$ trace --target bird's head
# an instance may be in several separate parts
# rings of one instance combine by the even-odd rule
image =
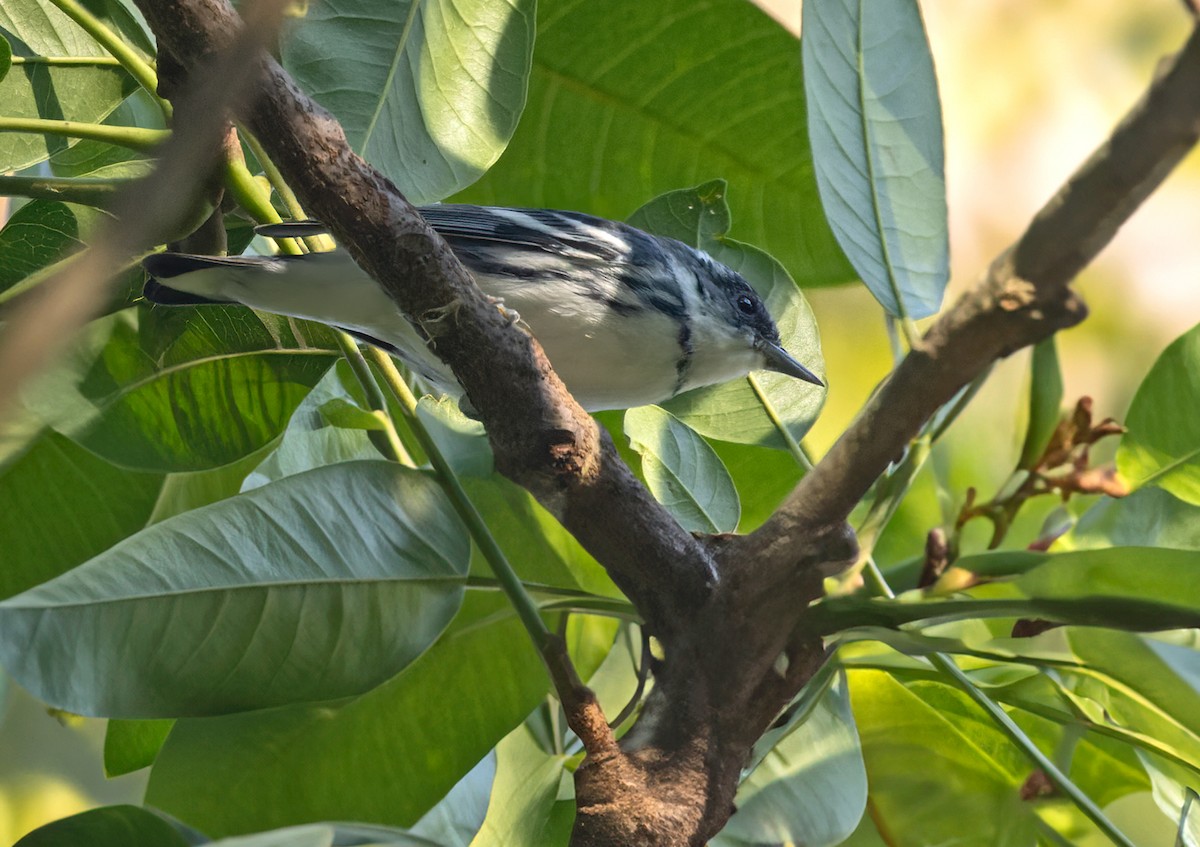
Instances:
[[[757,368],[785,374],[824,387],[823,381],[798,361],[782,346],[779,330],[761,297],[741,275],[700,251],[693,251],[698,261],[696,273],[699,311],[704,313],[705,334],[719,338],[733,350],[751,350],[762,360]]]

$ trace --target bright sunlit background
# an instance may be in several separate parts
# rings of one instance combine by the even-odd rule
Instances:
[[[974,282],[993,257],[1016,238],[1039,207],[1100,142],[1145,87],[1160,59],[1181,45],[1191,24],[1179,0],[971,0],[925,0],[922,4],[940,80],[945,125],[953,275],[951,296]],[[1078,285],[1093,312],[1082,326],[1059,335],[1068,403],[1085,394],[1095,398],[1097,415],[1121,418],[1141,377],[1168,342],[1200,319],[1200,161],[1194,154],[1123,230]],[[35,826],[97,804],[140,800],[143,775],[105,781],[101,766],[103,721],[60,723],[19,690],[0,681],[0,696],[7,696],[0,731],[0,844],[8,844]],[[831,391],[825,413],[808,440],[818,453],[827,448],[890,366],[891,356],[880,311],[862,286],[849,286],[808,292],[821,326]],[[1002,365],[957,425],[929,469],[953,493],[973,484],[990,497],[1012,467],[1020,438],[1028,357],[1021,353]],[[893,549],[912,544],[942,516],[933,496],[899,516],[912,530],[895,534]],[[787,25],[799,30],[798,0],[759,0]]]

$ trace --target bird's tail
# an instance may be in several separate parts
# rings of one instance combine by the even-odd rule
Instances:
[[[167,252],[148,255],[141,264],[150,276],[142,292],[148,302],[166,306],[225,304],[239,301],[223,291],[230,275],[240,271],[256,269],[259,263],[252,257],[216,257]]]

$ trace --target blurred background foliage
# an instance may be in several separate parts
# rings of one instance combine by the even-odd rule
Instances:
[[[951,297],[976,280],[992,257],[1014,240],[1037,209],[1091,151],[1144,88],[1158,61],[1180,44],[1190,25],[1177,0],[1042,0],[975,0],[969,3],[927,0],[922,5],[940,82],[946,139],[952,270]],[[1200,159],[1195,154],[1144,206],[1078,284],[1092,312],[1085,324],[1058,336],[1068,405],[1083,395],[1094,397],[1096,416],[1122,419],[1138,383],[1167,343],[1195,323],[1200,311],[1200,242],[1194,206],[1200,178]],[[0,680],[0,843],[8,843],[44,823],[99,804],[141,801],[145,772],[106,781],[102,772],[103,721],[55,717],[17,688]],[[989,497],[1014,467],[1020,444],[1027,391],[1028,351],[1004,361],[934,454],[876,549],[883,562],[919,552],[927,530],[955,512],[968,486]],[[892,353],[879,308],[864,287],[855,285],[806,291],[821,329],[830,390],[824,412],[807,439],[818,455],[830,445],[892,364]],[[1117,821],[1149,843],[1168,843],[1172,831],[1165,817],[1141,815],[1143,797],[1131,796],[1110,810]],[[1032,541],[1054,503],[1047,498],[1028,507],[1014,531],[1013,544]],[[760,0],[760,4],[792,30],[800,28],[797,0]],[[987,526],[969,528],[964,553],[985,547]],[[864,819],[864,832],[850,843],[865,845],[880,843]],[[943,490],[959,494],[958,503],[938,502],[938,480]],[[1137,832],[1138,824],[1160,829]]]

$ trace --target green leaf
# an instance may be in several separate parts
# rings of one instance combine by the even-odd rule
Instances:
[[[1095,601],[1098,608],[1102,597],[1132,605],[1139,602],[1163,608],[1163,628],[1169,628],[1169,613],[1189,612],[1200,622],[1200,552],[1138,547],[1102,549],[1050,555],[1044,563],[1018,578],[1015,584],[1022,593],[1033,598]]]
[[[242,492],[247,479],[263,462],[263,450],[236,462],[206,471],[167,474],[149,522],[153,524],[197,508],[221,501]]]
[[[1169,643],[1155,638],[1126,633],[1072,628],[1068,633],[1071,649],[1088,668],[1101,672],[1121,684],[1116,687],[1135,694],[1140,705],[1153,704],[1192,737],[1192,751],[1200,750],[1196,740],[1200,738],[1200,654],[1193,648]],[[1136,728],[1139,722],[1135,719],[1129,723]],[[1106,706],[1113,707],[1117,703],[1110,701]],[[1127,711],[1116,706],[1121,713]]]
[[[146,802],[218,836],[260,830],[299,820],[356,820],[396,826],[411,826],[543,699],[549,686],[545,672],[524,631],[503,596],[469,591],[461,612],[439,641],[401,674],[372,691],[344,703],[295,707],[212,718],[179,720],[152,767]]]
[[[1138,752],[1152,781],[1153,799],[1158,808],[1171,819],[1178,822],[1177,834],[1175,843],[1176,847],[1193,847],[1200,842],[1200,817],[1196,809],[1196,793],[1194,777],[1181,769]]]
[[[160,309],[142,313],[139,328],[127,313],[88,326],[61,366],[37,381],[25,395],[26,403],[51,426],[116,465],[156,471],[201,471],[239,460],[268,444],[282,432],[292,413],[333,362],[335,350],[318,344],[328,341],[328,333],[317,325],[269,318],[242,308],[204,307],[200,309]],[[171,317],[156,317],[156,312],[181,312]]]
[[[741,514],[738,531],[746,534],[757,528],[774,512],[803,476],[803,470],[796,461],[783,461],[778,453],[752,446],[714,440],[711,445],[728,471],[738,491],[741,504]]]
[[[145,58],[152,58],[155,53],[155,42],[144,17],[132,0],[82,0],[82,4],[94,15],[107,25],[109,29],[115,32]]]
[[[623,426],[633,449],[641,455],[643,473],[648,488],[686,530],[697,532],[712,533],[733,532],[738,525],[740,510],[737,492],[727,471],[714,451],[702,438],[667,412],[655,405],[626,411]]]
[[[165,820],[141,808],[128,805],[118,805],[94,809],[52,822],[28,834],[17,842],[16,847],[75,847],[82,844],[91,847],[189,847],[189,842]]]
[[[105,775],[110,778],[132,772],[152,765],[174,722],[168,719],[148,720],[131,720],[111,719],[107,724],[103,751]]]
[[[864,812],[867,798],[867,779],[845,677],[822,697],[807,720],[797,726],[780,741],[740,787],[735,802],[738,810],[713,845],[770,845],[792,843],[821,847],[840,844],[854,831]]]
[[[0,598],[9,597],[63,573],[145,527],[164,482],[163,475],[131,472],[109,464],[52,431],[44,431],[22,454],[0,465],[0,536],[3,540],[3,565],[0,569]]]
[[[3,118],[38,118],[92,123],[101,120],[134,90],[135,82],[123,68],[106,66],[52,66],[35,63],[23,64],[0,79],[0,109]],[[15,56],[108,57],[103,48],[53,5],[35,0],[6,0],[0,7],[0,34],[8,40]],[[0,133],[0,172],[22,170],[71,145],[73,140],[62,137],[28,133]]]
[[[0,291],[8,290],[30,274],[64,257],[68,251],[79,248],[79,222],[71,207],[61,201],[33,200],[18,209],[0,231]]]
[[[934,68],[916,0],[829,0],[804,4],[802,49],[811,144],[821,198],[839,244],[873,295],[891,315],[916,319],[937,312],[950,274],[941,113]]]
[[[12,46],[4,36],[0,33],[0,82],[2,82],[9,72],[12,64]]]
[[[601,597],[623,598],[605,571],[553,517],[523,488],[497,475],[485,479],[465,477],[461,480],[468,495],[519,576],[535,593],[539,586],[580,591]],[[490,570],[477,555],[472,562],[472,575],[491,576]]]
[[[1031,359],[1031,377],[1029,401],[1029,419],[1024,443],[1018,464],[1018,468],[1031,469],[1044,452],[1059,422],[1064,391],[1062,374],[1057,352],[1056,337],[1052,335],[1033,347]]]
[[[1182,799],[1179,793],[1180,785],[1196,784],[1196,762],[1200,762],[1200,694],[1196,685],[1200,653],[1196,653],[1194,638],[1189,646],[1167,643],[1161,639],[1141,637],[1117,632],[1072,629],[1067,632],[1072,649],[1087,668],[1087,673],[1076,685],[1076,692],[1098,701],[1100,719],[1145,735],[1172,753],[1172,758],[1148,754],[1149,746],[1139,746],[1136,751],[1151,777],[1155,801],[1164,812],[1177,817]]]
[[[496,747],[497,765],[487,816],[479,833],[470,843],[470,847],[535,847],[548,844],[545,833],[551,824],[551,813],[564,770],[563,757],[549,755],[542,750],[526,727],[520,725]]]
[[[389,176],[413,203],[437,202],[473,182],[499,158],[515,129],[525,103],[534,36],[534,0],[423,0],[335,0],[308,6],[306,15],[289,27],[281,44],[282,63],[299,84],[340,120],[353,149]]]
[[[207,842],[215,847],[334,847],[335,827],[327,824],[311,824],[284,828],[229,839]],[[372,839],[375,844],[393,844],[398,842],[381,839]],[[401,841],[400,844],[411,845],[412,841]]]
[[[669,192],[647,203],[630,217],[630,222],[653,233],[675,238],[710,253],[714,258],[743,275],[761,296],[780,331],[782,345],[815,373],[823,376],[824,366],[816,322],[805,299],[783,267],[767,253],[727,237],[731,220],[725,180],[714,180],[693,188]],[[784,449],[787,445],[758,396],[747,380],[691,391],[663,404],[664,408],[705,437],[745,444],[760,444]],[[797,441],[803,437],[815,420],[824,402],[825,391],[808,383],[780,374],[761,372],[753,375],[776,413]]]
[[[249,490],[312,469],[342,462],[380,458],[364,430],[345,428],[334,424],[326,413],[329,404],[337,401],[351,406],[364,414],[369,414],[360,408],[345,384],[350,378],[345,360],[339,360],[336,367],[330,369],[294,411],[278,444],[246,477],[242,485],[243,490]]]
[[[51,199],[39,199],[24,204],[13,215],[0,233],[0,304],[13,300],[45,281],[58,269],[74,259],[74,255],[96,228],[97,223],[108,215],[88,206]],[[139,267],[121,272],[108,289],[102,311],[106,314],[125,308],[140,296],[145,277]]]
[[[427,839],[421,847],[429,847],[429,842],[446,847],[466,847],[478,833],[485,820],[497,771],[497,756],[494,750],[479,761],[437,804],[418,821],[411,831],[414,836]]]
[[[387,427],[383,413],[366,409],[349,400],[339,397],[334,397],[321,404],[319,411],[324,419],[332,426],[343,429],[370,431],[384,431]]]
[[[494,167],[458,200],[488,204],[577,209],[620,220],[655,194],[724,175],[734,187],[732,206],[742,237],[773,252],[802,285],[837,284],[853,277],[825,222],[817,195],[804,120],[803,92],[797,39],[752,4],[736,0],[614,0],[605,3],[541,0],[528,106],[508,149]]]
[[[929,599],[937,594],[913,591],[890,600],[855,597],[828,597],[812,606],[806,624],[824,635],[859,626],[895,626],[921,620],[955,620],[972,617],[1043,617],[1064,623],[1140,631],[1153,631],[1200,626],[1200,552],[1193,551],[1132,547],[1089,550],[1057,554],[1011,553],[999,556],[999,562],[1013,567],[1010,572],[1026,571],[1008,585],[986,585],[974,591],[985,595],[979,599]],[[962,567],[972,571],[976,559],[986,562],[993,555],[961,559]]]
[[[482,424],[465,416],[456,402],[445,397],[439,398],[424,396],[418,401],[417,415],[455,473],[461,476],[488,477],[494,472],[494,457]]]
[[[1178,499],[1164,489],[1149,486],[1120,499],[1102,497],[1081,515],[1075,526],[1052,546],[1054,552],[1124,546],[1162,547],[1179,549],[1200,550],[1200,506]]]
[[[391,677],[419,656],[446,626],[461,602],[469,552],[465,533],[437,484],[423,474],[382,462],[360,462],[319,469],[157,524],[66,574],[0,604],[0,663],[27,689],[51,705],[81,714],[121,717],[165,717],[219,714],[291,703],[325,700],[361,693]]]
[[[1136,393],[1125,422],[1127,429],[1118,448],[1116,460],[1119,472],[1135,489],[1150,484],[1163,488],[1185,502],[1200,506],[1200,419],[1188,412],[1200,402],[1200,324],[1172,343],[1157,360]]]
[[[873,819],[882,830],[893,834],[894,843],[975,845],[993,847],[1026,847],[1034,842],[1032,805],[1020,801],[1018,790],[1029,769],[1020,754],[981,712],[970,713],[960,694],[941,684],[925,684],[918,695],[882,671],[852,671],[850,675],[852,700],[870,787]]]

